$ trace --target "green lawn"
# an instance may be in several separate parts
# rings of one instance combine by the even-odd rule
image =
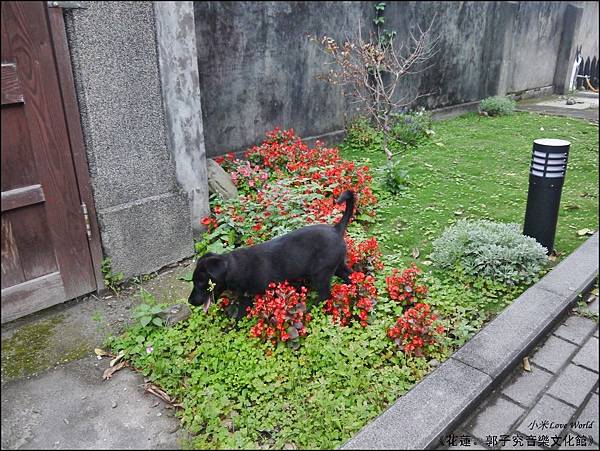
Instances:
[[[598,230],[598,126],[580,120],[523,113],[517,113],[511,116],[480,118],[474,114],[434,123],[435,135],[427,142],[396,157],[402,161],[409,173],[410,187],[404,194],[393,196],[381,191],[375,232],[385,253],[399,255],[404,264],[414,260],[411,254],[415,248],[419,250],[419,261],[424,261],[432,250],[431,243],[447,227],[459,219],[486,219],[523,224],[527,197],[529,169],[533,140],[539,138],[556,138],[570,140],[571,146],[566,178],[562,194],[555,246],[561,257],[571,252],[581,244],[586,237],[577,235],[577,231],[586,228]],[[385,157],[382,152],[371,151],[342,145],[342,156],[357,161],[369,161],[377,179],[382,179],[380,170],[385,166]]]

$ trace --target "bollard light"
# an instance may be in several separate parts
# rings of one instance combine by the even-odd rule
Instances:
[[[548,254],[552,253],[558,217],[561,194],[567,167],[567,163],[570,146],[570,141],[558,139],[534,139],[529,179],[529,186],[524,225],[523,234],[533,238],[546,248]]]

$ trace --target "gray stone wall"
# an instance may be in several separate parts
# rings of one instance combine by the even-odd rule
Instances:
[[[517,92],[529,89],[553,85],[554,76],[561,39],[561,34],[563,26],[563,16],[566,2],[523,2],[518,2],[518,8],[516,12],[514,35],[510,61],[512,68],[511,82],[509,92]]]
[[[302,136],[320,135],[343,128],[346,104],[339,91],[316,79],[325,60],[315,45],[309,45],[306,32],[318,35],[331,34],[335,37],[342,37],[341,31],[348,29],[366,14],[363,2],[195,2],[196,34],[201,91],[203,98],[203,119],[205,126],[205,144],[208,157],[231,151],[244,150],[248,144],[258,142],[267,131],[276,127],[293,128]]]
[[[577,1],[571,3],[583,8],[583,12],[579,29],[575,40],[576,44],[582,46],[582,55],[586,58],[588,57],[593,58],[593,56],[600,57],[599,50],[599,3],[596,1]]]
[[[340,40],[355,30],[359,21],[366,33],[373,29],[374,2],[217,2],[195,1],[194,5],[206,150],[209,156],[243,150],[261,141],[265,132],[276,126],[295,129],[300,136],[315,137],[342,130],[347,119],[356,112],[338,90],[314,77],[326,69],[324,56],[306,38],[306,33],[321,36],[326,34]],[[513,93],[550,87],[563,78],[566,65],[560,61],[572,58],[571,46],[562,41],[567,2],[386,2],[385,28],[398,32],[398,42],[406,40],[417,24],[424,26],[435,16],[435,29],[440,38],[439,51],[433,61],[436,65],[406,82],[403,93],[432,93],[419,102],[430,109],[446,107],[476,101],[491,95]],[[598,47],[598,2],[572,2],[584,10],[572,40],[592,51]]]
[[[174,158],[169,150],[168,137],[158,60],[154,8],[153,2],[87,2],[87,9],[76,9],[66,12],[65,17],[90,171],[105,256],[111,258],[114,271],[122,271],[127,276],[151,272],[193,253],[190,212],[187,197],[177,183]]]

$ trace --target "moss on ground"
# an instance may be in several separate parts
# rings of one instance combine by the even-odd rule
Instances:
[[[55,317],[22,327],[9,338],[1,341],[1,372],[3,381],[35,374],[51,367],[57,363],[57,355],[55,349],[55,340],[56,328],[62,326],[65,318],[62,314]],[[64,350],[60,355],[60,363],[72,361],[80,358],[87,354],[90,346],[78,345]]]

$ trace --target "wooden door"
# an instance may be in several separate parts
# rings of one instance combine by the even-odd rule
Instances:
[[[1,8],[1,78],[2,82],[1,115],[2,208],[1,227],[2,323],[92,291],[98,288],[86,229],[61,91],[59,75],[52,39],[46,2],[2,2]]]

